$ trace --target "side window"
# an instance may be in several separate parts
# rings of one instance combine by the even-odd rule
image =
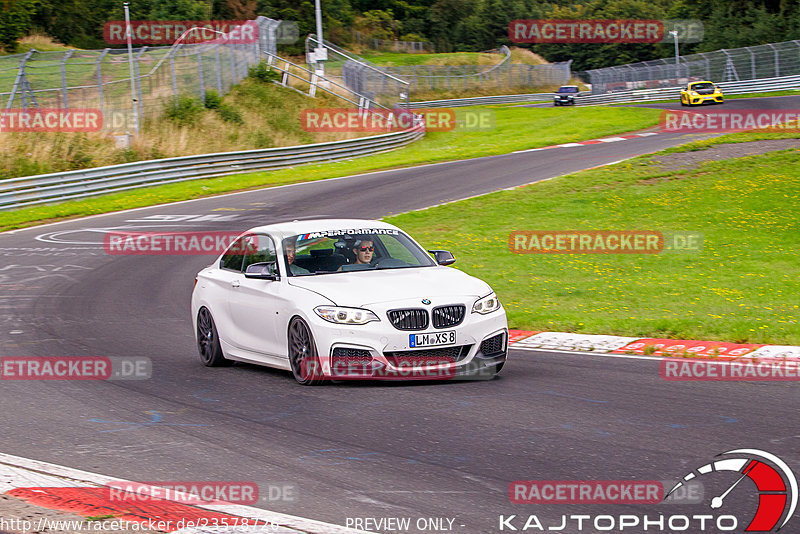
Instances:
[[[273,262],[277,261],[275,245],[269,236],[261,234],[255,234],[247,237],[245,245],[247,253],[244,256],[242,271],[246,270],[249,265],[257,263]]]
[[[246,248],[245,240],[250,236],[243,236],[238,239],[227,249],[220,262],[220,268],[240,272],[242,271],[242,264],[245,256],[244,252]]]

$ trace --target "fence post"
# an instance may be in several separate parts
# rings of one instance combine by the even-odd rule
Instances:
[[[234,50],[235,45],[233,43],[229,43],[227,49],[229,53],[230,57],[231,73],[231,85],[236,83],[237,70],[235,48]]]
[[[221,71],[221,64],[219,48],[220,46],[218,43],[215,47],[216,72],[217,86],[218,92],[221,96],[223,93]]]
[[[60,64],[60,68],[62,84],[62,104],[65,109],[69,107],[68,102],[68,97],[66,77],[65,66],[66,62],[74,52],[74,50],[68,50],[64,55],[61,60]]]
[[[137,90],[137,94],[139,113],[139,119],[140,121],[144,119],[144,108],[142,96],[142,80],[140,74],[140,59],[148,47],[144,45],[136,55],[134,63],[135,71],[135,83]]]
[[[171,81],[174,99],[177,104],[178,101],[178,92],[176,72],[175,65],[175,54],[170,54],[170,61]],[[176,54],[182,45],[180,43],[176,49]]]
[[[6,109],[11,109],[17,91],[20,87],[20,83],[24,84],[26,81],[25,67],[27,62],[33,55],[37,51],[34,49],[30,49],[20,61],[18,68],[18,72],[13,85],[12,90],[7,103]],[[25,102],[25,88],[23,88],[23,99]]]
[[[106,47],[101,53],[98,57],[96,63],[96,74],[98,86],[98,93],[100,109],[102,110],[104,107],[104,99],[103,86],[101,64],[102,66],[102,61],[110,49]]]
[[[746,47],[750,55],[751,59],[751,79],[756,79],[757,77],[755,58],[755,55],[751,47]]]
[[[768,44],[768,46],[772,49],[774,53],[775,73],[775,77],[780,77],[779,56],[778,51],[773,44]]]
[[[202,51],[198,50],[197,54],[198,64],[198,70],[199,86],[200,98],[201,102],[205,102],[205,91],[204,78],[202,56]]]

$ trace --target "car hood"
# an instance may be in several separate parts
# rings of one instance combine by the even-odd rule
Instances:
[[[313,276],[291,277],[288,284],[315,292],[329,299],[339,306],[362,307],[381,302],[455,295],[481,297],[489,294],[492,290],[488,284],[453,268],[439,266],[429,267],[323,274]]]

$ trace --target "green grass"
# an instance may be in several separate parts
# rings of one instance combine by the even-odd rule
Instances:
[[[797,132],[745,131],[747,132],[738,132],[691,142],[666,149],[661,153],[671,153],[697,151],[704,150],[713,146],[723,144],[738,143],[763,140],[784,139],[796,139],[799,137]]]
[[[756,98],[768,97],[781,96],[796,96],[800,94],[800,90],[783,90],[779,91],[775,91],[759,93],[751,93],[732,95],[724,97],[727,99],[733,99]]]
[[[239,175],[167,185],[48,206],[25,208],[9,212],[0,212],[0,231],[32,225],[41,222],[197,198],[232,191],[317,180],[377,170],[412,166],[420,164],[502,154],[519,150],[612,135],[657,125],[660,114],[659,110],[632,108],[571,108],[567,109],[535,108],[475,108],[470,110],[488,110],[496,112],[496,127],[493,131],[435,132],[427,134],[425,138],[399,150],[348,161],[302,166],[291,169]]]
[[[386,218],[416,237],[426,248],[451,249],[458,261],[456,266],[489,282],[503,301],[511,328],[682,339],[699,339],[800,345],[800,304],[800,266],[796,260],[800,241],[800,222],[795,213],[800,200],[800,150],[791,150],[703,164],[694,170],[666,171],[655,163],[662,155],[643,156],[615,165],[581,172],[513,190],[503,191],[430,209]],[[584,230],[698,231],[704,235],[702,252],[646,255],[552,254],[516,254],[509,252],[508,237],[513,230]]]

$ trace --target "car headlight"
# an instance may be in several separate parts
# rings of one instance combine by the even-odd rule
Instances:
[[[372,312],[366,309],[328,306],[320,306],[313,309],[315,313],[326,321],[339,324],[354,324],[358,325],[368,323],[372,321],[379,321],[379,318]]]
[[[479,299],[473,304],[472,313],[487,314],[497,310],[501,307],[500,303],[495,293],[492,293],[487,296]]]

